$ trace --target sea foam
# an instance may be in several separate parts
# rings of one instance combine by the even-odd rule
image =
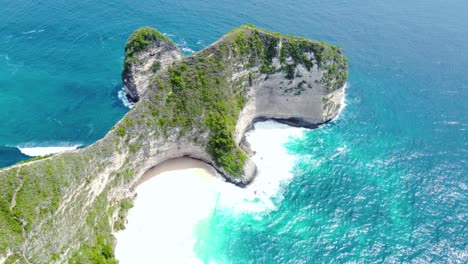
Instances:
[[[125,230],[116,234],[117,241],[116,256],[122,264],[131,263],[203,263],[197,257],[195,250],[196,243],[200,243],[200,238],[210,226],[210,222],[213,216],[220,210],[235,214],[242,213],[252,213],[257,214],[256,219],[261,220],[262,215],[276,209],[282,200],[282,191],[293,177],[292,170],[296,157],[289,154],[284,145],[292,137],[300,137],[305,129],[291,127],[270,121],[255,124],[255,129],[247,133],[246,137],[252,148],[256,153],[252,158],[257,165],[258,174],[253,183],[246,188],[240,188],[224,181],[217,177],[204,178],[196,175],[193,170],[180,170],[163,173],[141,184],[137,189],[138,196],[135,201],[135,207],[129,211],[128,222]]]
[[[340,108],[337,115],[333,120],[335,120],[339,119],[342,113],[347,105],[346,99],[345,96],[342,96],[340,104]],[[344,83],[346,84],[343,87],[343,93],[346,94],[346,89],[350,88],[348,83]]]
[[[21,33],[26,35],[29,34],[40,33],[46,31],[42,29],[37,29],[39,30],[32,30],[23,32]]]
[[[126,95],[126,92],[125,87],[122,87],[122,89],[118,91],[118,97],[121,101],[125,107],[130,108],[132,108],[134,104],[133,102],[129,101],[129,100]]]
[[[19,151],[25,155],[33,157],[38,156],[42,156],[50,154],[62,153],[62,152],[74,150],[81,146],[80,144],[68,145],[70,144],[65,144],[61,146],[36,146],[32,147],[28,146],[18,146]]]
[[[283,198],[282,193],[284,189],[293,177],[292,171],[296,158],[288,152],[284,145],[287,142],[293,137],[301,137],[303,133],[306,129],[292,127],[272,121],[267,121],[254,124],[254,130],[247,133],[246,138],[255,154],[251,159],[257,164],[257,175],[254,181],[250,185],[243,189],[237,187],[226,183],[220,184],[220,197],[218,206],[222,209],[231,209],[235,213],[251,212],[252,213],[266,213],[272,210],[276,210]]]
[[[194,53],[195,51],[189,47],[187,42],[182,37],[180,45],[179,43],[178,45],[177,43],[177,45],[181,50],[184,54],[188,55]]]

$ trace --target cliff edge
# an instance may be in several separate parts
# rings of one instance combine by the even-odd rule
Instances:
[[[133,187],[147,170],[168,159],[186,156],[202,160],[212,165],[229,181],[240,186],[248,184],[255,176],[255,165],[250,160],[249,146],[243,141],[244,134],[258,119],[273,119],[295,126],[315,127],[328,121],[337,115],[344,95],[344,87],[347,77],[347,60],[340,48],[321,42],[266,31],[250,25],[245,25],[230,32],[208,47],[188,57],[182,57],[176,45],[168,38],[154,29],[146,27],[133,32],[125,47],[125,59],[122,77],[129,98],[138,103],[113,128],[105,137],[87,148],[24,163],[0,170],[0,262],[39,263],[92,263],[97,259],[103,263],[115,263],[113,252],[115,240],[112,234],[124,227],[126,214],[134,195]]]
[[[174,61],[182,58],[182,54],[174,42],[159,32],[152,28],[148,27],[142,27],[131,34],[125,46],[125,57],[122,75],[122,79],[128,98],[134,102],[138,101],[142,95],[146,93],[149,86],[149,79],[152,75],[168,66]]]

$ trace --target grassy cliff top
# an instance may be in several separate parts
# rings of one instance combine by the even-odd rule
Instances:
[[[329,44],[304,38],[285,35],[257,28],[252,25],[244,25],[229,32],[218,41],[199,52],[175,62],[165,71],[154,74],[151,79],[146,99],[141,103],[122,122],[133,126],[117,127],[118,134],[124,136],[129,130],[131,134],[147,129],[164,137],[186,138],[190,141],[203,144],[219,168],[231,176],[240,176],[247,157],[234,141],[233,134],[239,113],[245,105],[247,91],[253,78],[265,74],[267,79],[269,74],[283,73],[286,79],[294,80],[296,67],[302,65],[310,71],[314,66],[324,72],[322,81],[326,88],[325,93],[331,92],[344,86],[347,78],[347,60],[340,48]],[[231,80],[235,72],[249,71],[248,76],[236,83]],[[209,132],[209,142],[203,142],[198,135]],[[139,120],[144,115],[145,125],[134,126],[135,120]],[[279,61],[279,67],[274,61]]]
[[[328,92],[330,92],[342,87],[347,82],[347,77],[348,61],[342,49],[338,46],[332,45],[325,42],[308,39],[303,37],[288,35],[270,31],[256,27],[251,24],[246,24],[230,31],[219,40],[212,45],[219,46],[219,42],[224,42],[233,43],[237,46],[236,50],[241,54],[254,52],[262,58],[263,62],[261,66],[262,73],[270,74],[281,70],[287,73],[287,78],[292,79],[291,72],[292,67],[301,64],[309,70],[316,64],[320,68],[326,71],[323,80]],[[271,64],[274,57],[278,57],[283,66],[279,69],[272,69]],[[314,58],[307,57],[304,53],[314,53]],[[288,58],[292,59],[292,65],[286,61]],[[281,48],[277,46],[281,42]],[[201,51],[209,50],[209,47]],[[288,67],[284,65],[290,64]]]
[[[143,51],[156,42],[161,41],[171,44],[175,46],[175,44],[172,40],[161,33],[156,29],[151,27],[142,27],[134,31],[129,37],[125,45],[125,66],[134,61],[136,53]]]
[[[157,29],[149,27],[141,27],[133,32],[129,37],[125,45],[125,50],[126,54],[131,53],[138,52],[143,50],[149,45],[153,42],[158,40],[163,41],[174,44],[174,42],[163,34],[158,31]]]
[[[247,156],[235,141],[233,135],[237,119],[247,100],[247,94],[254,78],[266,78],[269,74],[282,73],[287,79],[296,77],[290,73],[299,64],[309,69],[316,67],[323,71],[324,94],[344,86],[347,75],[347,60],[340,48],[321,42],[270,32],[247,24],[231,31],[214,44],[199,52],[175,62],[169,67],[154,74],[151,78],[149,91],[103,139],[86,148],[24,163],[0,170],[0,259],[10,253],[6,263],[20,262],[47,263],[54,261],[76,263],[116,263],[113,251],[115,240],[112,233],[124,227],[126,210],[130,207],[125,195],[142,171],[143,164],[150,159],[150,155],[165,155],[165,149],[158,149],[161,144],[171,143],[174,148],[183,147],[180,142],[188,143],[205,150],[217,168],[233,177],[240,176]],[[134,31],[125,45],[125,64],[130,63],[137,53],[143,51],[158,40],[175,45],[171,40],[153,28],[145,27]],[[235,76],[244,71],[245,76]]]

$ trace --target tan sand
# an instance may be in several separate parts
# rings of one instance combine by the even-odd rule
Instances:
[[[185,170],[191,170],[191,173],[196,176],[208,179],[216,175],[216,171],[214,168],[202,161],[186,157],[180,158],[170,159],[166,161],[161,163],[144,173],[140,179],[137,183],[137,186],[156,176],[160,175],[164,173],[169,172]]]

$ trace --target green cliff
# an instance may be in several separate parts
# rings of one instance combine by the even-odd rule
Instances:
[[[213,166],[229,181],[240,186],[247,185],[255,174],[255,165],[249,158],[249,149],[243,142],[243,136],[255,120],[269,118],[299,126],[313,127],[331,120],[340,109],[347,77],[347,60],[340,48],[321,42],[269,32],[246,24],[230,32],[203,50],[183,59],[173,41],[151,28],[141,28],[131,35],[125,48],[126,55],[122,77],[129,97],[138,102],[113,128],[105,137],[87,148],[30,161],[0,170],[0,263],[116,263],[113,253],[115,241],[113,233],[124,228],[126,213],[134,196],[134,186],[145,171],[168,159],[187,156],[202,160]]]

